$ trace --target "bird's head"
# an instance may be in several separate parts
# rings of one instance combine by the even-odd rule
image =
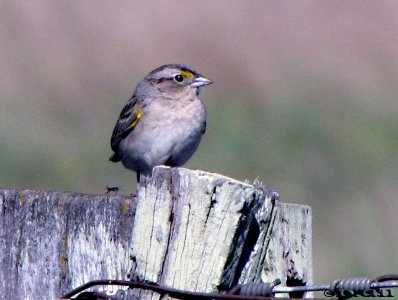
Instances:
[[[180,64],[168,64],[157,68],[149,73],[144,79],[145,83],[155,89],[159,92],[164,93],[177,93],[191,91],[198,95],[199,93],[199,88],[208,85],[213,82],[203,76],[193,69],[187,66]]]

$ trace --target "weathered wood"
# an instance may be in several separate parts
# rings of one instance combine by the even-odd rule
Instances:
[[[214,291],[228,289],[238,283],[269,281],[279,277],[283,283],[296,282],[312,283],[311,233],[311,214],[310,207],[280,203],[275,198],[275,194],[258,185],[247,184],[215,174],[178,168],[156,167],[151,178],[143,178],[137,188],[137,197],[127,197],[103,195],[84,195],[71,193],[0,190],[0,254],[0,292],[6,299],[52,299],[90,280],[103,279],[126,279],[130,276],[155,282],[179,289],[194,291]],[[158,299],[158,295],[134,291],[141,297]]]
[[[310,207],[280,203],[275,198],[275,194],[258,185],[245,184],[220,175],[199,171],[181,169],[156,168],[153,177],[140,183],[138,190],[138,203],[136,221],[133,233],[133,247],[132,252],[137,262],[134,276],[183,290],[200,291],[208,292],[228,289],[239,283],[249,283],[274,280],[279,277],[284,284],[293,278],[295,283],[312,283],[311,228]]]
[[[1,255],[0,268],[0,299],[54,299],[82,283],[95,278],[123,278],[128,274],[130,263],[129,253],[131,246],[131,229],[133,225],[135,210],[135,201],[128,197],[97,195],[86,195],[70,193],[33,191],[25,190],[0,190],[0,251]]]

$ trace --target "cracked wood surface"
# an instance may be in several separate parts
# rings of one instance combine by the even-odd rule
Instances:
[[[297,282],[312,283],[311,224],[310,207],[280,203],[275,199],[277,195],[258,185],[247,184],[216,174],[179,168],[175,169],[161,167],[154,170],[153,178],[144,178],[138,187],[138,199],[136,220],[133,231],[133,245],[132,254],[136,262],[132,275],[136,278],[147,280],[175,288],[184,290],[209,292],[228,289],[237,284],[274,280],[279,277],[284,284],[293,279]],[[159,297],[150,293],[140,293],[140,297],[158,299]]]
[[[54,299],[82,284],[93,279],[112,278],[125,278],[129,271],[130,264],[131,232],[133,225],[136,201],[130,197],[99,195],[88,195],[73,193],[32,191],[33,190],[0,190],[0,299],[26,300],[31,299]]]
[[[235,284],[268,281],[280,278],[283,284],[312,284],[311,229],[311,209],[306,206],[280,203],[275,194],[258,185],[250,185],[216,174],[179,168],[156,167],[151,179],[143,177],[138,186],[136,196],[87,195],[72,193],[48,192],[21,190],[0,190],[0,254],[0,289],[3,299],[53,299],[89,281],[99,279],[142,279],[156,282],[175,288],[193,291],[214,291],[228,289]],[[158,295],[147,293],[134,293],[142,298],[160,299]]]

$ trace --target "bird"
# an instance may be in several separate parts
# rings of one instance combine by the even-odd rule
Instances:
[[[165,64],[153,70],[138,83],[132,96],[122,109],[111,136],[111,148],[113,152],[109,160],[113,162],[121,162],[124,167],[137,173],[138,183],[141,175],[152,175],[153,166],[164,165],[177,168],[188,161],[197,149],[206,128],[207,113],[205,105],[199,98],[200,88],[214,83],[192,68],[182,64]]]

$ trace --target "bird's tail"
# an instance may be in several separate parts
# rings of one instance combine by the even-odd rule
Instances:
[[[117,162],[120,161],[120,158],[118,154],[117,153],[113,153],[110,157],[109,160],[113,162]]]

